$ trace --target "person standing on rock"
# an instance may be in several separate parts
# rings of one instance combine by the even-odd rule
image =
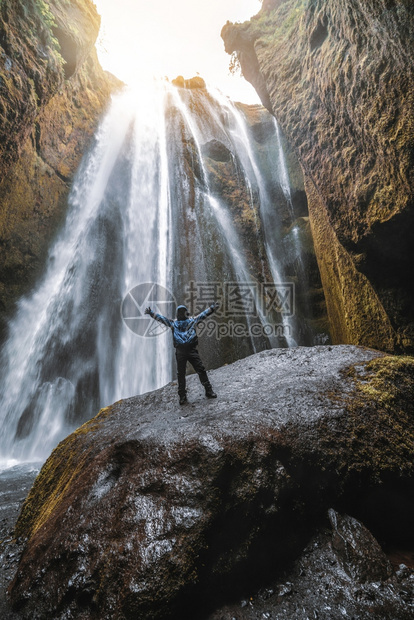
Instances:
[[[206,398],[217,398],[217,394],[213,390],[206,371],[197,349],[198,339],[196,329],[196,325],[208,316],[212,314],[218,307],[219,303],[213,303],[205,310],[195,317],[190,317],[187,307],[183,305],[178,306],[175,320],[169,319],[159,314],[153,312],[150,307],[146,308],[145,313],[149,315],[154,319],[172,329],[173,341],[176,352],[179,404],[183,405],[187,403],[186,376],[186,370],[187,362],[190,362],[199,377],[200,381],[205,389]]]

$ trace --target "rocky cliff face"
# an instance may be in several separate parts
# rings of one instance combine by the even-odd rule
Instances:
[[[281,581],[272,605],[257,597],[258,609],[267,614],[273,609],[287,618],[301,619],[304,605],[321,611],[321,618],[337,619],[345,616],[408,619],[405,595],[412,598],[414,580],[399,581],[375,539],[355,518],[361,519],[382,540],[403,546],[413,542],[413,398],[414,366],[412,358],[396,358],[354,346],[271,349],[211,372],[211,379],[220,398],[206,402],[196,377],[189,377],[189,406],[179,408],[176,397],[176,385],[172,383],[155,392],[121,401],[105,409],[61,443],[48,459],[26,501],[16,528],[16,535],[27,542],[10,592],[14,607],[23,618],[160,618],[205,618],[219,602],[228,602],[277,576],[305,548],[311,536],[320,531],[305,550],[293,576],[299,582],[288,602],[282,597],[294,587]],[[244,611],[236,610],[236,618],[257,618],[256,609],[246,603]],[[321,534],[320,527],[329,527],[326,514],[330,505],[353,516],[341,516],[330,510],[331,529]],[[216,614],[214,618],[233,618],[235,608]],[[320,574],[324,573],[324,588],[320,588]]]
[[[245,76],[255,86],[265,106],[275,114],[289,142],[295,149],[303,169],[317,256],[323,282],[334,341],[360,343],[388,350],[414,350],[413,306],[414,297],[411,272],[413,262],[414,138],[413,111],[414,97],[413,61],[414,19],[411,3],[405,0],[268,0],[259,14],[244,24],[226,24],[222,33],[228,53],[237,52]]]
[[[118,81],[102,70],[97,59],[94,46],[101,21],[91,0],[77,0],[69,3],[62,0],[37,0],[19,1],[3,0],[0,4],[0,310],[0,334],[4,328],[4,321],[17,297],[31,285],[43,264],[49,241],[59,225],[65,210],[70,183],[75,171],[96,127],[97,121]]]

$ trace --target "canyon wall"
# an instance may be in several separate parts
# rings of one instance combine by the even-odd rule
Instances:
[[[287,139],[295,150],[304,173],[310,218],[334,342],[362,344],[389,351],[414,351],[413,292],[412,277],[413,251],[414,124],[413,119],[414,89],[413,68],[414,14],[411,2],[402,0],[269,0],[263,3],[261,11],[247,23],[225,25],[222,32],[227,53],[237,53],[243,74],[256,88],[264,104],[277,118]]]
[[[0,4],[0,337],[17,298],[29,289],[43,267],[49,243],[65,215],[70,184],[81,158],[88,146],[111,93],[120,83],[112,76],[102,70],[96,56],[95,43],[99,31],[100,21],[95,5],[89,0],[75,0],[69,3],[64,0],[31,0],[19,1],[3,0]]]

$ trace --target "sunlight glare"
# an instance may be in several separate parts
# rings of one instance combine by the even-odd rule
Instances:
[[[259,0],[179,0],[159,0],[155,2],[135,0],[94,0],[102,19],[100,36],[97,44],[99,58],[103,67],[128,84],[142,84],[156,77],[167,77],[171,80],[182,74],[187,79],[198,74],[211,84],[232,98],[249,103],[258,103],[259,99],[253,87],[242,77],[229,75],[229,57],[224,50],[224,44],[220,36],[221,29],[227,20],[243,22],[259,11],[260,4]]]

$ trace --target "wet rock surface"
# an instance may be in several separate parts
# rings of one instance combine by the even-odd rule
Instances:
[[[172,84],[177,87],[181,88],[192,89],[205,89],[206,85],[204,79],[199,76],[196,76],[186,80],[183,76],[179,76],[172,80]]]
[[[27,541],[10,592],[14,608],[23,618],[203,618],[226,602],[237,600],[245,592],[256,592],[300,557],[278,589],[277,604],[286,605],[292,619],[302,605],[329,606],[356,587],[373,593],[392,586],[388,563],[371,535],[351,518],[362,518],[374,533],[379,528],[378,513],[367,500],[378,488],[413,498],[413,400],[414,364],[410,358],[395,358],[360,347],[342,346],[269,350],[210,372],[218,400],[206,400],[196,377],[189,377],[189,406],[179,407],[175,383],[140,397],[127,399],[107,408],[59,444],[42,469],[19,517],[15,534]],[[414,505],[407,502],[403,540],[409,545]],[[314,592],[315,574],[326,574],[327,599]],[[335,529],[334,538],[320,531],[330,507]],[[248,599],[245,606],[228,618],[273,617],[241,614],[256,613]],[[390,516],[388,532],[403,528],[400,513]],[[399,582],[402,592],[409,593],[410,571]],[[398,595],[392,617],[401,619]],[[301,586],[291,585],[295,574],[301,575]],[[362,548],[368,543],[371,569]],[[317,531],[316,545],[306,547]],[[263,602],[262,614],[273,613]],[[344,608],[354,610],[350,600]]]
[[[346,618],[357,620],[410,620],[414,613],[414,571],[403,564],[394,571],[388,578],[381,580],[369,579],[361,585],[342,570],[342,559],[333,549],[332,530],[323,527],[310,541],[298,559],[276,580],[256,591],[246,590],[237,602],[223,607],[208,616],[208,620],[314,620],[342,620]],[[364,540],[360,539],[359,551],[361,558],[365,553]],[[360,522],[357,527],[368,537],[373,537]],[[360,570],[357,561],[353,566],[356,572]],[[386,564],[387,559],[383,553],[382,562]]]
[[[16,571],[23,547],[22,541],[17,541],[14,536],[14,527],[19,513],[26,497],[40,468],[40,466],[16,466],[0,472],[0,593],[0,617],[4,620],[12,620],[20,617],[11,610],[6,594],[7,588]]]
[[[387,579],[391,574],[391,567],[380,547],[378,543],[368,530],[355,519],[346,515],[343,517],[330,508],[329,513],[329,517],[333,531],[332,542],[332,547],[342,568],[354,581],[363,583],[369,581],[379,581]]]

